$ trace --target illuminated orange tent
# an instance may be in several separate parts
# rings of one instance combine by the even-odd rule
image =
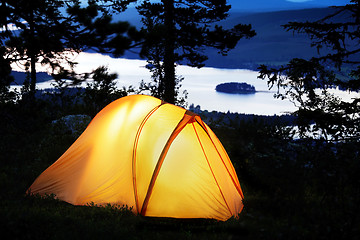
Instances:
[[[243,206],[242,202],[243,196],[235,170],[223,146],[210,128],[203,122],[199,116],[180,107],[163,102],[156,98],[143,95],[132,95],[114,101],[97,114],[84,132],[64,154],[38,177],[28,190],[29,194],[55,194],[57,198],[75,205],[84,205],[91,202],[101,205],[107,203],[131,206],[134,212],[145,216],[183,218],[208,218],[224,220],[239,214]]]

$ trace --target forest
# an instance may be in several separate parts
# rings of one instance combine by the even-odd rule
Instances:
[[[226,83],[222,83],[217,85],[215,89],[215,90],[219,92],[243,94],[252,94],[256,92],[255,87],[251,85],[244,82],[240,83],[236,82],[230,82]]]
[[[201,69],[211,57],[207,49],[212,49],[224,58],[244,42],[248,43],[256,37],[257,29],[250,23],[232,20],[225,25],[218,24],[227,19],[231,6],[224,0],[161,0],[156,3],[146,0],[52,0],[17,1],[5,0],[0,3],[0,155],[0,230],[5,239],[146,239],[358,239],[360,235],[360,178],[360,95],[346,101],[333,94],[334,87],[358,93],[360,86],[360,60],[356,57],[360,52],[360,1],[352,0],[347,5],[334,8],[327,15],[307,21],[295,21],[281,25],[286,31],[307,36],[311,48],[317,50],[311,58],[296,57],[277,66],[258,63],[259,81],[267,81],[269,88],[276,92],[274,97],[293,102],[299,108],[289,115],[262,116],[201,110],[200,106],[190,105],[188,109],[197,114],[210,126],[222,143],[232,161],[244,194],[244,208],[238,217],[222,222],[211,219],[179,219],[142,217],[131,212],[128,206],[111,205],[99,206],[92,203],[82,206],[75,206],[59,200],[54,195],[40,196],[27,195],[26,191],[39,174],[58,159],[80,135],[98,112],[116,99],[133,94],[147,94],[179,106],[187,107],[186,94],[179,92],[182,78],[176,74],[176,66],[184,64]],[[116,84],[117,75],[109,72],[106,66],[100,66],[92,72],[80,73],[74,71],[75,62],[69,56],[83,51],[92,51],[121,57],[128,51],[135,51],[148,63],[147,68],[151,73],[151,82],[144,82],[138,87],[119,88]],[[37,70],[38,64],[49,67],[48,73],[54,80],[54,90],[40,91],[36,86],[43,76]],[[121,14],[134,3],[143,23],[141,28],[133,26],[128,21],[121,21]],[[22,65],[26,73],[15,77],[22,80],[20,91],[10,88],[15,79],[12,74],[12,64]]]

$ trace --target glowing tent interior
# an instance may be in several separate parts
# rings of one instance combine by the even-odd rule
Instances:
[[[210,128],[203,122],[199,116],[180,107],[163,102],[156,98],[143,95],[133,95],[118,99],[107,106],[98,113],[83,133],[63,155],[37,178],[28,190],[28,194],[55,194],[57,198],[75,205],[82,205],[92,202],[99,205],[107,203],[131,206],[134,212],[145,216],[183,218],[208,218],[224,220],[241,213],[243,194],[235,170],[223,146]]]

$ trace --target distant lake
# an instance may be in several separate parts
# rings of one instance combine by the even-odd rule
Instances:
[[[295,106],[287,100],[273,99],[274,92],[269,92],[265,80],[257,79],[258,73],[254,71],[239,69],[219,69],[206,67],[199,69],[186,66],[178,66],[177,70],[177,74],[185,78],[182,83],[182,90],[186,89],[188,93],[187,104],[200,105],[202,110],[228,112],[226,111],[250,114],[268,115],[281,114],[296,110]],[[151,80],[149,71],[145,67],[147,61],[141,60],[133,60],[118,58],[112,58],[108,56],[94,53],[81,53],[73,59],[79,63],[75,69],[79,72],[88,72],[102,65],[107,66],[110,72],[115,72],[119,74],[118,85],[119,87],[132,85],[136,88],[141,80],[148,82]],[[215,91],[216,85],[224,82],[245,82],[255,86],[257,91],[262,91],[254,94],[234,94],[220,93]],[[36,86],[40,89],[51,87],[51,82],[40,83]],[[13,70],[22,70],[17,67],[13,66]],[[45,71],[39,66],[39,70]]]

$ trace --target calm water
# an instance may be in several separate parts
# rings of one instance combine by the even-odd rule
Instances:
[[[257,78],[258,73],[250,70],[230,70],[210,68],[196,69],[180,66],[178,72],[186,78],[183,82],[184,88],[188,90],[189,94],[188,98],[188,102],[200,105],[202,110],[214,110],[228,112],[226,111],[253,114],[260,114],[267,115],[280,114],[295,110],[295,107],[290,102],[278,100],[273,98],[274,93],[269,91],[265,81]],[[245,82],[255,86],[256,90],[261,91],[254,94],[229,94],[216,92],[215,89],[216,85],[224,82]]]
[[[182,89],[188,90],[188,97],[187,101],[189,104],[200,105],[202,110],[213,110],[227,112],[227,111],[251,114],[258,114],[267,115],[280,114],[296,110],[295,106],[287,100],[273,99],[273,92],[268,91],[266,81],[257,78],[258,73],[253,71],[237,69],[232,70],[226,69],[205,68],[199,69],[183,66],[177,67],[177,74],[185,78],[182,83]],[[85,53],[81,53],[73,58],[78,64],[75,70],[79,72],[87,72],[92,70],[101,65],[107,66],[110,72],[116,72],[119,76],[118,83],[119,87],[132,85],[137,88],[141,80],[150,81],[150,72],[144,67],[147,61],[139,60],[117,59],[99,54]],[[254,94],[240,95],[242,94],[231,94],[219,93],[215,91],[216,85],[224,82],[245,82],[254,85],[257,91],[261,91]],[[51,82],[38,83],[38,88],[47,88],[51,86]],[[20,70],[17,66],[13,66],[13,69]],[[39,66],[39,70],[46,71]]]

